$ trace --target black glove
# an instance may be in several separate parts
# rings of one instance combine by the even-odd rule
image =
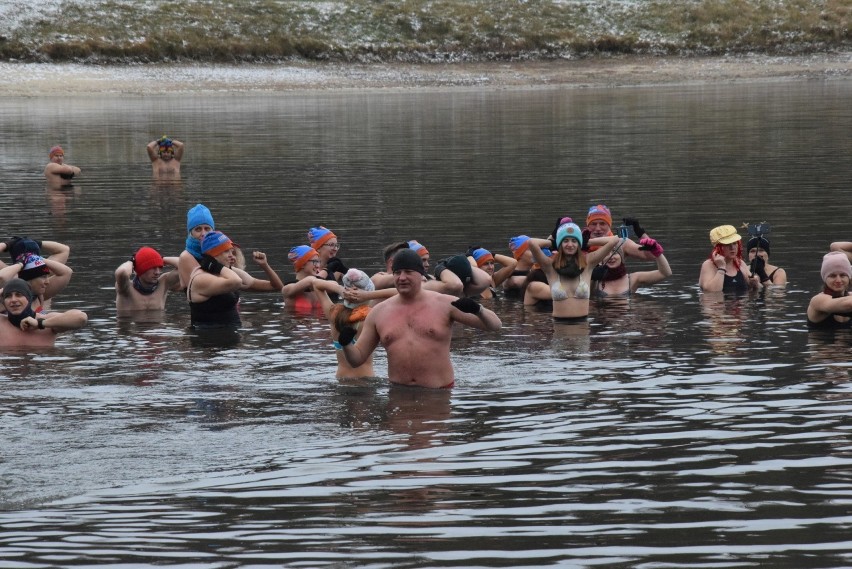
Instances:
[[[582,230],[582,236],[583,244],[581,248],[582,251],[589,251],[590,247],[589,241],[591,237],[591,231],[587,228]]]
[[[641,238],[645,234],[645,230],[641,226],[636,218],[631,217],[622,218],[624,225],[632,226],[637,239]]]
[[[763,258],[757,256],[752,260],[750,268],[752,276],[758,276],[761,282],[767,281],[769,278],[765,270],[765,262]]]
[[[481,309],[481,305],[474,300],[470,298],[464,297],[450,303],[458,309],[463,312],[475,315],[479,313]]]
[[[349,270],[338,257],[333,257],[328,260],[327,265],[327,270],[330,276],[336,273],[344,274]]]
[[[338,342],[341,346],[345,346],[350,344],[353,340],[357,332],[355,328],[350,326],[345,326],[340,330],[338,338]]]
[[[591,281],[603,281],[606,276],[608,272],[608,265],[602,264],[595,267],[592,272],[591,277]]]
[[[549,236],[549,240],[550,240],[552,244],[551,249],[555,251],[556,249],[556,243],[557,233],[560,226],[563,225],[562,220],[567,218],[565,216],[558,217],[554,226]]]
[[[219,275],[224,267],[224,265],[219,262],[211,256],[204,254],[199,264],[202,269],[212,274]]]

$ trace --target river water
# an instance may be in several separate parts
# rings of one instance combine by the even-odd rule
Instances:
[[[60,337],[54,350],[35,353],[0,351],[0,555],[3,567],[177,566],[191,568],[278,567],[748,567],[815,568],[852,566],[852,476],[850,334],[816,335],[805,328],[805,307],[819,288],[820,259],[832,240],[847,240],[852,166],[852,81],[841,80],[653,88],[424,91],[16,98],[0,100],[0,231],[69,243],[74,279],[53,307],[84,309],[89,327]],[[417,238],[438,258],[479,244],[506,255],[513,234],[547,235],[560,214],[582,219],[590,204],[607,203],[618,217],[632,213],[664,246],[675,275],[633,297],[630,307],[594,306],[587,334],[553,324],[548,313],[502,297],[488,302],[504,321],[498,335],[458,328],[452,345],[458,386],[451,391],[391,388],[381,379],[342,383],[334,379],[334,355],[322,317],[288,310],[277,294],[246,295],[241,306],[245,325],[236,341],[210,341],[190,334],[185,300],[173,294],[164,319],[143,321],[116,318],[112,272],[142,244],[176,255],[182,249],[186,210],[200,200],[212,209],[217,224],[246,250],[263,249],[285,280],[292,277],[285,255],[317,223],[335,230],[347,265],[377,271],[385,243]],[[769,221],[773,261],[788,271],[787,289],[740,297],[701,295],[695,286],[713,225]],[[144,146],[165,132],[188,145],[180,183],[152,182]],[[46,190],[41,174],[51,145],[63,144],[67,161],[84,169],[72,190]],[[384,352],[377,351],[377,372],[385,373]]]

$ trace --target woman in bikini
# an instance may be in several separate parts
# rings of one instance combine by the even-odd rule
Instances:
[[[598,246],[596,250],[586,253],[582,250],[585,238],[579,227],[573,223],[565,223],[558,228],[555,241],[556,251],[552,257],[548,257],[542,250],[537,240],[529,240],[529,248],[535,260],[544,272],[551,290],[551,296],[553,303],[552,314],[555,320],[565,322],[582,322],[588,318],[592,271],[622,240],[616,236],[595,238],[587,244]]]
[[[629,297],[640,287],[657,283],[672,275],[672,271],[664,254],[662,246],[653,239],[645,237],[639,240],[640,250],[649,250],[656,260],[657,269],[650,271],[640,271],[628,273],[624,261],[624,257],[621,247],[616,247],[602,265],[607,268],[602,278],[596,282],[594,296],[601,299],[624,298]]]

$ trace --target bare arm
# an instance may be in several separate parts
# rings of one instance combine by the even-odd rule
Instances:
[[[20,261],[6,266],[2,269],[0,269],[0,286],[5,285],[8,281],[17,277],[19,272],[23,269],[23,265]]]
[[[281,292],[285,300],[295,298],[301,294],[311,290],[315,279],[314,277],[307,277],[295,282],[284,285]]]
[[[724,277],[726,272],[725,265],[725,261],[723,256],[714,253],[712,261],[709,259],[704,261],[701,266],[699,280],[699,286],[703,292],[721,292],[724,285]]]
[[[252,254],[252,259],[264,272],[267,276],[269,280],[254,279],[254,283],[251,288],[251,290],[267,292],[279,291],[283,288],[284,284],[277,273],[272,269],[267,260],[266,254],[260,251],[254,251]]]
[[[172,145],[174,149],[174,159],[179,162],[181,161],[183,156],[185,147],[184,143],[176,139],[172,139]]]
[[[197,295],[204,296],[209,298],[221,294],[225,294],[239,290],[243,286],[243,281],[237,273],[228,267],[223,267],[219,275],[212,274],[205,271],[199,271],[196,276],[192,279],[192,287],[190,293],[191,297]],[[191,301],[198,302],[195,298],[190,298]]]
[[[342,293],[343,287],[334,281],[330,281],[316,278],[317,277],[308,277],[309,279],[313,279],[313,288],[318,298],[324,313],[327,319],[331,320],[331,311],[335,304],[328,295],[329,292]]]
[[[590,239],[588,244],[598,246],[598,248],[594,251],[587,253],[586,259],[587,265],[593,267],[599,264],[605,257],[609,255],[619,242],[621,242],[621,238],[617,236],[613,236],[609,237],[602,237]]]
[[[479,311],[475,314],[460,310],[457,306],[451,304],[450,316],[452,320],[485,331],[497,331],[501,329],[502,323],[498,316],[491,310],[469,299],[464,300],[472,302],[479,306]]]
[[[86,325],[87,321],[87,313],[75,309],[64,312],[52,312],[45,315],[40,318],[30,317],[24,319],[21,323],[21,329],[25,331],[38,329],[39,320],[41,320],[45,329],[51,330],[54,334],[66,331],[79,329]]]
[[[129,296],[130,292],[131,281],[130,279],[132,272],[132,261],[129,260],[119,265],[115,272],[115,285],[117,294],[118,294],[124,297]]]
[[[151,162],[157,161],[159,157],[157,150],[158,142],[157,140],[153,140],[146,145],[146,150],[149,158]]]
[[[656,258],[657,270],[651,271],[641,271],[630,274],[630,286],[631,292],[635,292],[640,286],[658,283],[672,275],[671,269],[665,255],[661,254]]]
[[[517,266],[517,262],[514,258],[499,254],[494,254],[494,260],[503,266],[491,276],[495,286],[498,286],[511,276]]]
[[[343,354],[350,366],[357,367],[364,364],[379,344],[379,336],[375,324],[375,315],[378,309],[370,310],[370,312],[362,324],[358,338],[357,343],[349,343],[343,347]]]
[[[845,253],[852,262],[852,242],[839,241],[837,242],[832,242],[829,247],[830,251],[837,251]]]
[[[42,241],[40,247],[43,258],[48,256],[53,260],[61,263],[66,264],[70,255],[70,247],[61,243],[53,241]]]
[[[376,289],[381,289],[394,288],[393,277],[392,273],[383,273],[375,273],[371,278],[373,282]]]
[[[67,265],[56,261],[52,258],[45,259],[45,264],[51,270],[52,275],[48,282],[44,297],[45,300],[53,298],[67,286],[71,279],[73,272]]]
[[[342,292],[343,299],[356,304],[367,302],[375,303],[397,295],[398,291],[394,288],[385,288],[368,291],[352,287],[347,289],[343,287]]]

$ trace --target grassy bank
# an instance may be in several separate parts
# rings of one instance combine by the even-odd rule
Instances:
[[[112,63],[175,61],[227,62],[244,61],[256,62],[294,59],[352,61],[472,61],[559,58],[618,53],[682,55],[713,55],[752,52],[775,54],[798,54],[851,49],[851,0],[576,0],[348,0],[344,1],[224,0],[139,1],[135,0],[69,0],[57,3],[38,0],[13,16],[0,19],[0,60]]]

